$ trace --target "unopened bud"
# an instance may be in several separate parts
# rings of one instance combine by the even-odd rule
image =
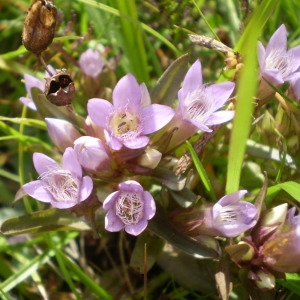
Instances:
[[[256,273],[259,278],[259,280],[256,280],[255,283],[258,288],[264,291],[270,290],[275,288],[275,282],[276,284],[275,277],[272,273],[260,270]]]
[[[35,0],[29,9],[28,13],[25,20],[22,35],[22,42],[26,49],[38,55],[48,47],[52,42],[54,36],[56,24],[57,16],[57,9],[50,0]]]
[[[46,78],[45,93],[47,99],[53,104],[57,106],[65,106],[71,104],[74,98],[75,94],[75,89],[74,84],[69,74],[67,74],[65,69],[61,69],[63,70],[59,70],[56,74],[49,78]]]

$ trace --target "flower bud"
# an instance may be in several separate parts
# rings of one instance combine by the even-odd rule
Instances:
[[[254,258],[256,252],[254,246],[244,241],[242,241],[237,244],[227,246],[225,249],[226,251],[229,255],[231,259],[232,260],[237,264],[239,265],[244,263],[249,262]]]
[[[275,288],[275,277],[272,273],[260,270],[256,274],[259,278],[259,280],[256,280],[255,283],[258,288],[264,291],[270,290]]]
[[[72,147],[75,140],[81,136],[80,132],[76,130],[74,126],[69,122],[61,119],[51,118],[45,118],[46,123],[47,125],[48,133],[50,137],[53,142],[59,149],[63,151],[68,147]]]
[[[59,70],[56,74],[49,78],[46,78],[45,93],[46,96],[49,101],[53,104],[57,106],[65,106],[71,104],[74,98],[75,94],[75,89],[74,84],[69,74],[66,73],[66,69],[61,69],[63,70]]]
[[[151,148],[147,148],[144,153],[140,156],[139,156],[137,160],[138,164],[144,167],[155,169],[159,163],[161,159],[162,155],[160,152],[155,149]]]
[[[29,10],[25,20],[22,35],[22,42],[26,49],[38,55],[48,47],[52,42],[54,36],[57,18],[57,9],[50,0],[35,0]]]
[[[74,149],[77,155],[78,160],[81,165],[86,171],[95,175],[99,177],[108,177],[112,176],[114,172],[112,158],[111,154],[104,144],[100,139],[88,136],[83,136],[74,141]]]

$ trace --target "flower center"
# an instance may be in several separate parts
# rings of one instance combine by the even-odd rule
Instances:
[[[214,102],[210,94],[208,94],[206,90],[205,89],[198,90],[191,92],[188,96],[188,100],[187,102],[189,103],[186,109],[185,118],[194,120],[198,122],[199,123],[204,123],[211,114],[213,110],[213,104]]]
[[[270,54],[266,57],[265,64],[266,69],[276,69],[280,71],[281,71],[282,75],[283,78],[291,74],[292,69],[291,62],[291,56],[287,54],[287,53],[284,49],[280,49],[276,48],[278,49],[271,50]]]
[[[238,221],[239,219],[240,221],[241,215],[240,206],[238,205],[227,205],[229,206],[222,207],[216,220],[217,223],[220,224],[230,224]]]
[[[40,177],[41,182],[42,181],[44,188],[48,190],[57,201],[66,202],[70,201],[73,202],[78,200],[79,186],[79,181],[72,176],[71,172],[66,170],[57,168],[58,169],[52,169],[48,172],[44,172]]]
[[[116,112],[112,117],[110,121],[110,126],[112,129],[113,134],[123,139],[129,138],[133,138],[139,135],[141,130],[140,127],[140,121],[136,115],[127,111],[125,112]]]
[[[143,210],[144,204],[141,198],[141,194],[137,193],[123,192],[121,192],[116,202],[116,215],[122,220],[125,225],[134,224],[138,223],[142,218],[143,216]]]

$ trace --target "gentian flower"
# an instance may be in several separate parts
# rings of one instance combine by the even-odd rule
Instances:
[[[53,159],[41,153],[33,153],[33,161],[35,168],[39,175],[39,179],[25,184],[22,188],[30,196],[42,202],[50,203],[53,206],[60,209],[70,208],[87,199],[91,194],[93,187],[93,182],[91,178],[87,176],[82,177],[82,168],[77,160],[75,151],[70,147],[65,150],[63,157],[63,163],[61,168]]]
[[[113,169],[112,158],[111,154],[104,143],[100,139],[93,137],[87,136],[83,136],[74,141],[74,149],[77,155],[78,160],[82,167],[87,171],[96,174],[101,177],[105,177],[113,175]]]
[[[223,197],[213,206],[212,211],[212,221],[213,227],[223,235],[227,237],[235,237],[255,226],[257,222],[257,210],[255,206],[251,203],[244,201],[239,200],[248,192],[245,190],[241,190],[230,194]]]
[[[101,72],[104,66],[104,62],[101,56],[99,51],[89,49],[84,52],[81,55],[79,59],[79,65],[83,73],[91,77],[97,77]]]
[[[129,74],[120,79],[115,88],[112,95],[113,100],[113,104],[106,100],[95,98],[89,100],[88,105],[88,112],[91,119],[99,126],[105,130],[105,137],[108,144],[113,150],[119,150],[124,146],[130,149],[139,149],[147,146],[150,140],[147,134],[150,134],[160,129],[164,126],[172,119],[174,112],[171,108],[166,106],[157,104],[145,105],[148,101],[148,96],[144,85],[140,86],[133,75]]]
[[[32,110],[37,110],[36,106],[33,100],[32,101],[32,96],[31,89],[33,88],[37,88],[43,92],[44,92],[45,88],[45,82],[41,80],[40,80],[33,76],[28,74],[24,74],[25,86],[25,87],[28,97],[20,97],[19,100],[25,105]],[[55,73],[55,72],[54,68],[50,65],[47,66],[47,67],[51,72]],[[48,74],[46,71],[46,76],[48,76]]]
[[[182,119],[191,123],[200,130],[207,132],[213,131],[207,126],[220,124],[228,121],[232,119],[234,115],[234,111],[216,111],[223,106],[233,92],[235,85],[233,82],[224,82],[207,86],[202,84],[202,69],[200,61],[198,59],[189,69],[184,79],[182,88],[178,91],[179,107]]]
[[[109,195],[103,203],[103,207],[107,212],[105,219],[105,229],[112,232],[120,231],[124,228],[127,233],[134,235],[140,234],[147,226],[148,222],[154,215],[156,211],[155,201],[152,196],[148,191],[144,191],[142,186],[137,181],[129,180],[119,184],[119,190]]]
[[[75,140],[81,136],[80,132],[77,130],[75,128],[71,123],[65,120],[53,118],[45,118],[46,123],[47,125],[48,133],[52,141],[59,149],[63,151],[68,147],[72,147]]]
[[[274,33],[270,39],[268,44],[265,49],[261,42],[258,42],[258,49],[260,72],[262,77],[274,84],[278,85],[290,80],[295,76],[295,72],[299,69],[300,63],[300,46],[295,47],[288,50],[287,47],[287,33],[285,25],[281,25]]]

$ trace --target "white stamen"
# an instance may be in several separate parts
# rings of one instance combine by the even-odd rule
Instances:
[[[141,198],[141,194],[137,193],[123,192],[121,192],[116,203],[116,213],[117,215],[126,225],[131,224],[135,224],[139,222],[142,218],[143,216],[143,212],[144,204]]]

